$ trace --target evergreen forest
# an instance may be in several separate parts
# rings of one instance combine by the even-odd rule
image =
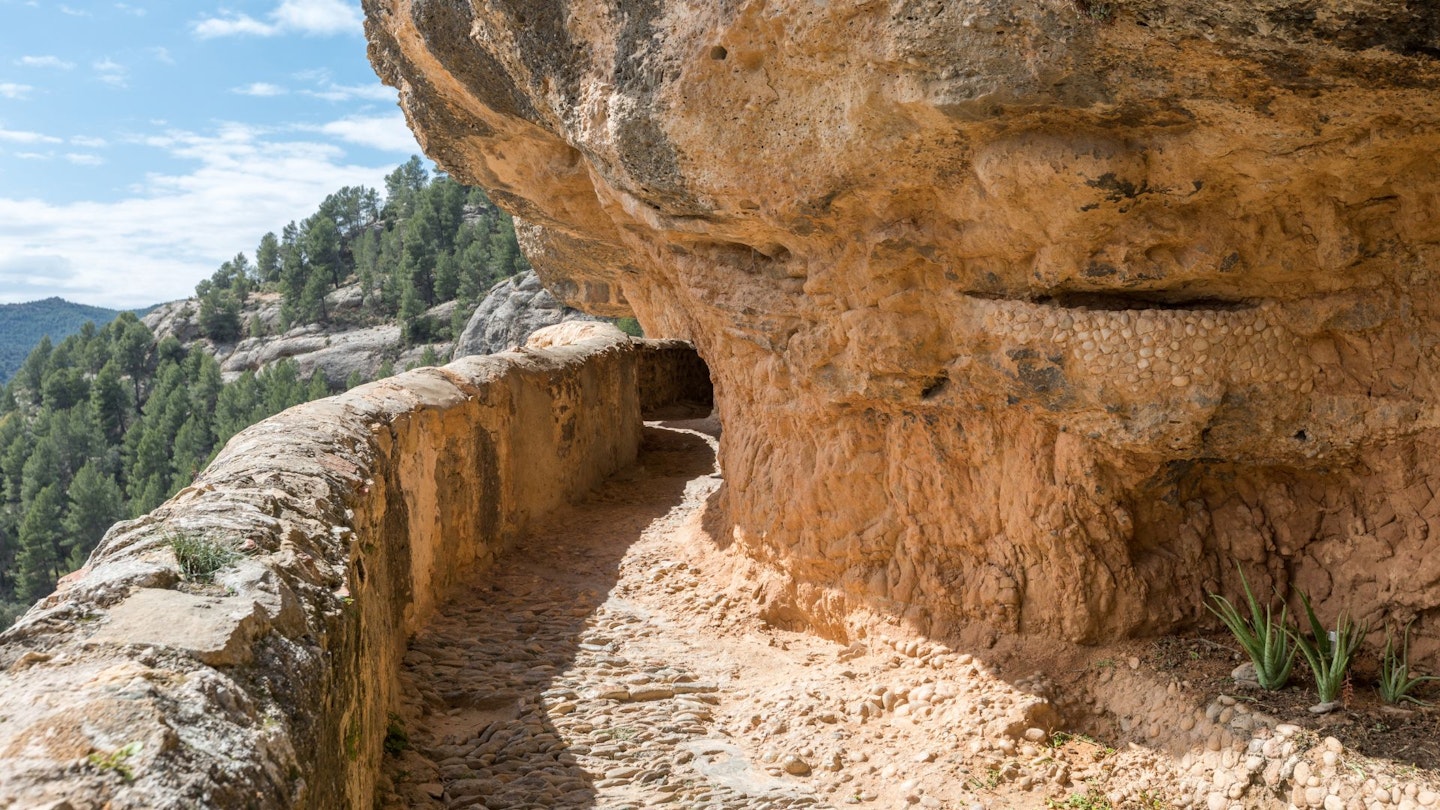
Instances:
[[[23,303],[0,305],[0,385],[4,384],[18,368],[30,351],[42,337],[48,335],[55,339],[60,339],[79,330],[84,323],[91,321],[103,325],[116,316],[118,311],[70,302],[57,297]]]
[[[171,336],[160,340],[132,313],[122,313],[102,327],[90,322],[59,342],[43,338],[0,392],[0,629],[53,589],[59,577],[81,566],[112,523],[144,514],[190,483],[231,437],[251,424],[291,406],[333,393],[321,372],[303,380],[293,362],[283,361],[225,384],[218,361],[199,342],[187,347]],[[261,238],[253,260],[241,253],[196,287],[201,332],[215,343],[264,336],[258,318],[242,318],[248,297],[258,292],[279,294],[282,326],[331,321],[325,296],[343,285],[358,285],[362,317],[373,323],[398,319],[410,345],[450,338],[494,282],[526,268],[510,218],[493,205],[481,190],[464,186],[443,175],[431,177],[417,156],[387,176],[385,195],[364,187],[347,187],[327,197],[313,216]],[[449,300],[458,300],[455,319],[439,324],[425,316],[428,309]]]
[[[281,330],[297,324],[335,324],[338,316],[327,303],[327,295],[347,284],[359,285],[361,322],[336,325],[358,325],[398,319],[408,346],[454,339],[483,296],[497,281],[528,269],[509,216],[493,205],[482,189],[463,185],[444,175],[431,176],[416,156],[387,176],[384,200],[376,189],[348,186],[328,196],[311,217],[262,236],[253,261],[242,252],[196,286],[201,334],[220,344],[266,335],[266,326],[241,314],[252,292],[278,292],[282,297]],[[426,315],[433,306],[453,300],[458,302],[451,320],[439,324]]]

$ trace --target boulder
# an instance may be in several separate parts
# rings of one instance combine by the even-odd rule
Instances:
[[[455,345],[453,359],[476,354],[490,354],[521,346],[532,333],[544,327],[570,320],[595,321],[599,319],[565,306],[557,301],[543,286],[534,271],[527,271],[497,284],[475,310]]]

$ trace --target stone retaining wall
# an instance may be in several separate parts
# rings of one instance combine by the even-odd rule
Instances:
[[[709,400],[709,383],[687,343],[604,338],[553,349],[464,358],[443,368],[417,370],[287,411],[239,433],[191,486],[147,516],[113,527],[83,570],[72,575],[0,638],[0,808],[369,808],[386,732],[398,665],[410,635],[463,575],[489,563],[541,516],[577,498],[637,455],[642,411],[683,399]],[[175,542],[226,543],[241,554],[207,585],[182,577]]]

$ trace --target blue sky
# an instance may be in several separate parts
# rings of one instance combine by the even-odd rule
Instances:
[[[104,1],[0,0],[0,304],[54,296],[109,307],[137,307],[190,295],[194,284],[238,251],[252,255],[260,236],[312,212],[325,195],[344,185],[382,186],[383,176],[418,150],[395,103],[396,93],[380,84],[367,62],[358,0]]]

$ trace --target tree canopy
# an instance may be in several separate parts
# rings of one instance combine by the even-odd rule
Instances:
[[[337,315],[326,297],[345,284],[356,283],[362,300],[358,317],[367,323],[399,318],[406,342],[413,345],[453,338],[463,325],[463,320],[495,282],[529,268],[517,244],[512,219],[492,204],[482,189],[463,185],[443,174],[432,175],[415,156],[386,177],[384,199],[374,188],[345,187],[328,196],[311,216],[260,237],[253,265],[243,253],[222,265],[212,277],[196,286],[201,334],[217,343],[233,343],[246,337],[260,337],[261,323],[244,323],[240,313],[250,293],[271,290],[281,293],[281,329],[300,323],[332,323]],[[437,324],[425,314],[437,305],[454,300],[459,302],[453,320]]]

